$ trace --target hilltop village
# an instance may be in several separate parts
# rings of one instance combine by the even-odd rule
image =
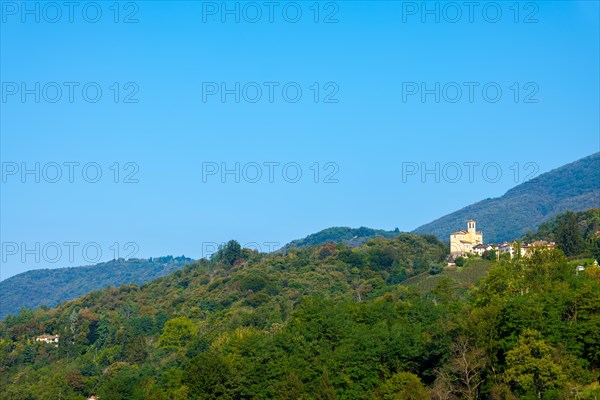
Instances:
[[[476,221],[472,220],[467,220],[467,230],[461,230],[450,234],[450,255],[448,261],[452,263],[457,257],[466,257],[470,255],[483,256],[485,252],[495,252],[498,257],[501,254],[509,254],[511,259],[518,254],[521,256],[527,256],[530,251],[535,247],[553,248],[557,245],[553,242],[541,241],[536,241],[529,243],[507,242],[500,244],[484,244],[483,239],[483,233],[476,230]]]

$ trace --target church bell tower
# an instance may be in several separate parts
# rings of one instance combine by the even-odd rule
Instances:
[[[469,220],[468,223],[468,233],[473,235],[476,234],[476,222],[473,220]]]

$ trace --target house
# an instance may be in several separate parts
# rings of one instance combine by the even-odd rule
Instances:
[[[481,232],[476,231],[476,223],[473,219],[472,220],[467,221],[467,230],[462,230],[455,232],[450,235],[450,256],[454,258],[476,252],[475,251],[475,246],[483,243],[483,236]]]
[[[51,335],[43,334],[45,335],[37,336],[35,339],[36,342],[43,342],[49,344],[54,344],[55,347],[58,347],[59,337],[59,335]]]
[[[493,246],[488,244],[489,245],[485,245],[481,243],[479,244],[477,244],[473,249],[473,253],[478,254],[476,255],[482,256],[486,250],[487,251],[494,250]]]
[[[522,249],[521,253],[524,257],[525,256],[529,255],[534,248],[541,248],[552,249],[556,247],[556,246],[555,242],[549,242],[542,240],[538,241],[535,241],[531,243],[527,244],[523,244],[521,248]]]
[[[514,248],[513,243],[509,242],[505,242],[499,245],[498,246],[498,251],[502,254],[509,254],[512,259],[513,257],[515,252]]]
[[[519,253],[522,257],[530,255],[534,248],[539,248],[552,249],[556,247],[556,244],[553,242],[549,242],[541,240],[539,241],[535,241],[531,243],[506,242],[498,245],[497,250],[502,254],[509,254],[512,259],[517,253],[517,248],[520,248]]]

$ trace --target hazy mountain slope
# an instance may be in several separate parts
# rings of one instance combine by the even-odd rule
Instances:
[[[415,229],[414,233],[431,233],[443,240],[448,240],[450,233],[464,227],[468,219],[476,219],[478,229],[484,233],[484,242],[500,242],[520,238],[528,231],[533,231],[542,223],[565,211],[580,211],[600,206],[600,152],[543,174],[508,191],[502,197],[484,200],[442,217],[432,222]]]
[[[90,266],[66,268],[32,270],[14,276],[0,282],[0,320],[8,315],[17,313],[21,307],[36,308],[46,304],[51,307],[61,302],[76,298],[92,291],[110,286],[117,286],[128,283],[135,283],[140,284],[169,274],[194,261],[188,258],[167,256],[148,260],[144,259],[115,260]]]

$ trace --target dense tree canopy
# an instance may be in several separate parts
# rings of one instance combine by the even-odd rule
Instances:
[[[402,234],[393,239],[376,238],[355,249],[336,243],[291,250],[286,254],[261,254],[232,246],[234,257],[201,261],[152,282],[97,291],[49,310],[25,311],[0,323],[0,399],[45,399],[82,400],[93,394],[105,399],[158,399],[382,399],[573,398],[592,399],[600,393],[596,382],[600,365],[600,271],[588,260],[569,261],[560,250],[536,250],[531,257],[513,261],[468,260],[459,271],[441,267],[448,248],[433,238]],[[33,341],[35,337],[44,333],[61,335],[58,347]],[[585,271],[575,272],[578,264],[585,263]],[[431,267],[441,268],[441,273],[429,274]]]

